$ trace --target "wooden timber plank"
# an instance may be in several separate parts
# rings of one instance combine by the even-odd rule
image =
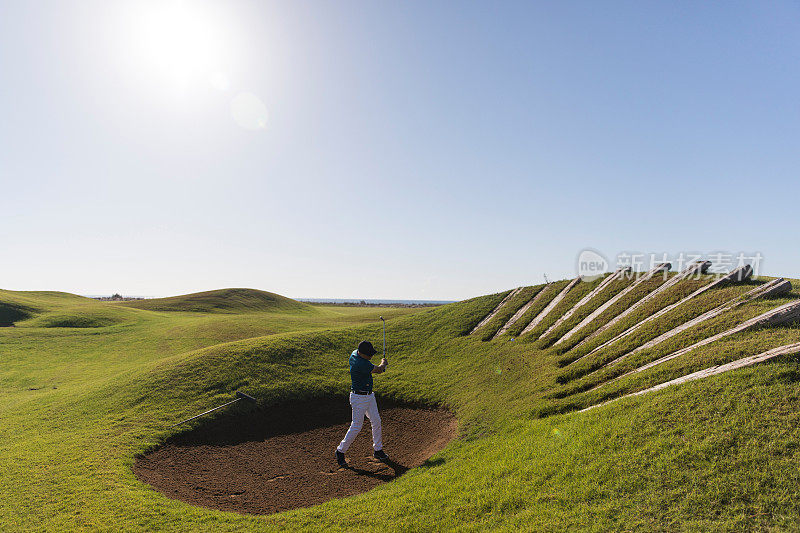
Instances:
[[[483,326],[489,322],[506,304],[509,301],[518,293],[522,290],[523,287],[518,287],[512,291],[483,319],[470,331],[470,335],[474,334],[478,330]]]
[[[543,287],[503,325],[501,329],[493,336],[492,340],[505,333],[509,329],[535,304],[542,299],[545,293],[550,286],[550,284],[548,284]]]
[[[606,342],[590,351],[586,356],[592,355],[602,349],[606,348],[630,335],[648,323],[657,319],[683,304],[699,296],[709,290],[731,283],[737,283],[745,281],[751,277],[753,271],[751,265],[744,265],[719,278],[711,283],[700,288],[684,298],[675,303],[668,306],[653,314]]]
[[[644,304],[650,301],[660,294],[687,278],[691,276],[703,273],[710,267],[711,263],[707,261],[698,261],[691,264],[680,273],[661,285],[605,324],[584,339],[577,347],[589,341],[612,327],[631,314]]]
[[[581,308],[587,304],[615,281],[620,279],[625,275],[631,271],[631,267],[626,267],[617,270],[608,276],[594,289],[580,300],[542,334],[539,338],[543,338],[547,336],[569,319]]]
[[[601,314],[633,290],[642,283],[650,279],[659,273],[668,271],[671,267],[671,263],[661,263],[649,271],[644,275],[640,277],[630,285],[599,307],[554,343],[554,346],[556,346],[572,337],[572,336],[595,320]]]
[[[608,383],[629,375],[642,372],[670,360],[686,354],[698,348],[706,345],[739,332],[757,327],[765,327],[774,326],[790,322],[796,321],[800,319],[800,300],[795,300],[744,322],[730,329],[697,342],[688,347],[681,349],[624,374],[606,383]]]
[[[538,325],[556,306],[559,303],[565,298],[569,291],[577,285],[581,281],[581,277],[576,277],[528,324],[520,334],[520,336],[528,333]]]
[[[738,296],[719,306],[702,314],[695,318],[668,331],[609,362],[601,368],[605,368],[619,363],[630,356],[655,346],[689,329],[721,314],[756,299],[770,297],[791,292],[791,282],[779,278],[757,287],[743,295]]]
[[[671,386],[685,383],[709,377],[771,360],[780,356],[800,353],[800,343],[794,343],[769,350],[765,352],[720,365],[711,367],[665,382],[643,390],[631,393],[609,401],[596,404],[583,409],[579,412],[584,412],[594,408],[599,407],[620,399],[647,394]]]

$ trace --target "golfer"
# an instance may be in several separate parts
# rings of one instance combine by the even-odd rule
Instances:
[[[379,460],[386,462],[389,458],[383,450],[381,427],[381,421],[373,389],[373,379],[372,374],[380,374],[386,370],[387,362],[385,357],[377,367],[369,361],[377,352],[371,343],[363,340],[352,353],[349,359],[351,382],[350,402],[352,409],[352,422],[344,438],[339,445],[336,452],[336,460],[340,467],[347,467],[345,454],[362,428],[365,414],[370,420],[373,441],[374,457]]]

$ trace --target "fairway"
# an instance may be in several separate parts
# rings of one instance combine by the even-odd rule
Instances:
[[[727,530],[800,527],[799,460],[800,365],[792,348],[758,366],[730,365],[730,372],[702,374],[646,394],[647,389],[702,370],[796,343],[800,332],[795,315],[775,313],[796,303],[798,282],[776,283],[768,279],[738,279],[712,285],[718,278],[706,274],[690,279],[675,271],[643,282],[628,278],[527,287],[434,308],[315,307],[259,290],[227,289],[159,300],[102,302],[63,293],[0,291],[0,303],[12,325],[0,329],[4,363],[0,375],[0,493],[0,527],[4,530],[299,530],[576,529],[674,529],[679,526]],[[384,406],[386,448],[395,464],[382,465],[368,461],[368,430],[363,431],[350,453],[352,469],[337,470],[332,452],[347,425],[348,355],[361,339],[381,343],[380,314],[387,319],[389,371],[375,380],[380,402]],[[231,399],[238,389],[259,399],[256,407],[243,402],[173,429],[168,426]],[[725,333],[755,319],[760,326]],[[762,297],[763,289],[779,285],[781,290]]]

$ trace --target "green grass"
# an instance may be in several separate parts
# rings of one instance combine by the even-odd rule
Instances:
[[[133,301],[120,302],[119,305],[141,309],[145,309],[157,311],[181,311],[210,313],[227,312],[236,312],[241,313],[263,311],[298,311],[308,309],[309,305],[272,293],[253,289],[231,288],[203,292],[171,297]]]
[[[491,340],[494,336],[519,308],[523,306],[532,298],[544,288],[544,284],[533,287],[525,287],[506,303],[504,307],[499,310],[497,314],[476,332],[479,334],[481,339],[485,341]]]
[[[0,308],[24,309],[13,327],[0,327],[0,530],[230,531],[299,530],[596,530],[792,530],[800,528],[800,361],[791,357],[634,398],[628,398],[579,414],[579,409],[701,369],[797,341],[800,328],[795,325],[741,333],[654,368],[588,392],[587,388],[788,301],[784,298],[751,302],[612,367],[590,372],[605,362],[751,287],[735,286],[709,291],[693,305],[679,307],[607,351],[603,350],[573,365],[563,365],[588,351],[547,348],[550,342],[511,340],[512,334],[485,341],[538,290],[539,286],[525,288],[498,317],[475,335],[466,334],[504,298],[506,292],[430,309],[389,309],[318,306],[288,302],[271,293],[214,291],[152,303],[106,303],[64,294],[0,291]],[[135,457],[179,430],[166,430],[171,423],[230,398],[233,390],[244,389],[269,406],[296,399],[331,396],[345,400],[348,384],[346,357],[360,339],[380,343],[379,313],[387,318],[390,371],[376,379],[376,388],[385,398],[448,406],[459,419],[460,437],[425,465],[367,493],[305,509],[261,517],[210,510],[171,500],[137,480],[130,469]],[[594,285],[581,283],[535,331],[542,332]],[[679,284],[645,306],[649,314],[675,301],[695,286]],[[623,287],[616,286],[553,333],[555,338]],[[632,294],[602,316],[596,328],[637,299]],[[629,326],[634,317],[598,336],[595,347]],[[540,311],[566,282],[558,282],[540,304]],[[538,311],[533,310],[514,327],[516,335]]]

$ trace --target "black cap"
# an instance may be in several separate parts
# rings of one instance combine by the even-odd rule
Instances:
[[[358,350],[360,353],[369,357],[373,356],[378,352],[369,341],[361,341],[358,346]]]

